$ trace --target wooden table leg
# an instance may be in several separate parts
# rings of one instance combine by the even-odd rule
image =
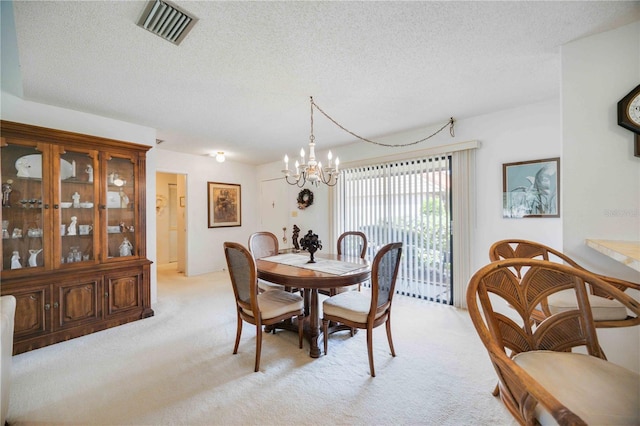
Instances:
[[[318,339],[320,335],[319,316],[319,310],[318,289],[309,289],[311,298],[310,303],[310,323],[309,321],[310,328],[309,332],[310,348],[310,356],[313,358],[317,358],[321,355],[320,350],[318,343]]]

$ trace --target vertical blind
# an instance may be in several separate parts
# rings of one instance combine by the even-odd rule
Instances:
[[[368,259],[372,260],[376,253],[383,245],[398,241],[403,242],[403,253],[396,288],[398,293],[452,305],[451,254],[452,243],[451,222],[451,154],[445,154],[416,159],[391,162],[343,169],[335,200],[338,214],[336,225],[339,231],[363,231],[368,239]]]

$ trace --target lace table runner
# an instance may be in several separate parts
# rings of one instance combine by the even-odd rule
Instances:
[[[330,259],[326,259],[315,257],[316,263],[307,263],[310,258],[310,254],[300,254],[288,253],[262,258],[262,260],[298,267],[335,275],[343,275],[358,270],[367,268],[361,264]]]

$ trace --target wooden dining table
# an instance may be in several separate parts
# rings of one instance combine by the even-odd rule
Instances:
[[[289,287],[303,289],[305,305],[305,333],[310,343],[310,356],[317,359],[321,354],[319,341],[327,336],[322,336],[319,314],[320,309],[318,291],[320,289],[328,289],[362,283],[370,278],[370,262],[359,257],[333,254],[324,254],[315,253],[315,263],[306,263],[311,258],[307,252],[282,254],[256,260],[258,278]],[[281,328],[287,328],[287,324],[283,324]]]

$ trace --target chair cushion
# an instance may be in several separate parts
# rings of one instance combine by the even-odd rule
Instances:
[[[279,290],[284,290],[284,286],[279,284],[274,283],[260,279],[259,278],[257,284],[259,288],[260,289],[264,291]]]
[[[346,319],[355,322],[362,323],[366,323],[371,304],[371,300],[370,295],[355,291],[348,291],[328,298],[323,303],[323,309],[324,315],[330,315]],[[378,316],[382,315],[383,313],[378,314]]]
[[[304,307],[303,299],[300,295],[284,291],[285,290],[270,290],[258,295],[258,305],[263,319],[268,319],[277,317],[285,314],[302,310]],[[252,315],[250,311],[245,311],[247,314]]]
[[[640,375],[627,369],[596,357],[578,353],[546,351],[531,351],[514,355],[514,361],[537,380],[540,384],[563,404],[584,420],[588,425],[640,425]],[[539,404],[536,409],[536,416],[541,424],[557,424],[556,420]]]
[[[598,296],[589,294],[589,299],[594,319],[594,321],[615,320],[623,320],[627,318],[627,311],[626,307],[616,300],[612,300]],[[576,309],[577,305],[576,295],[574,290],[564,290],[553,294],[547,298],[549,309],[553,314],[570,310]]]

